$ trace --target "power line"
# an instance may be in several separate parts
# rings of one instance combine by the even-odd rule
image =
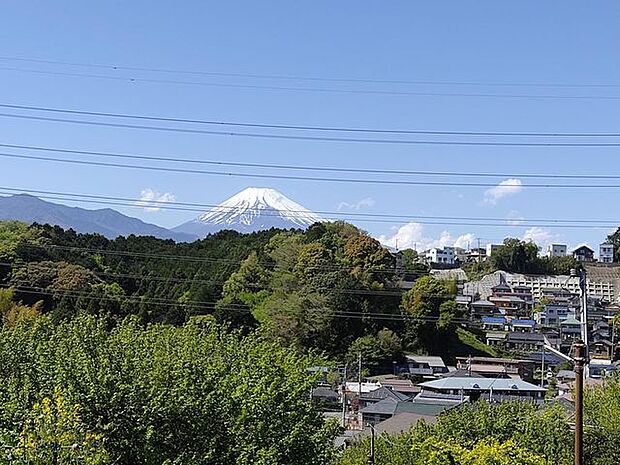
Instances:
[[[167,282],[183,284],[224,285],[227,281],[217,280],[190,279],[153,275],[118,273],[90,270],[95,275],[99,277],[106,277],[128,279],[139,281],[148,281]],[[338,289],[337,293],[357,295],[386,296],[402,296],[405,291],[401,290],[383,290],[361,289]],[[248,284],[245,286],[258,290],[266,290],[274,292],[286,291],[291,290],[288,288]],[[31,262],[20,264],[5,262],[0,262],[0,266],[4,266],[14,269],[30,269],[32,264],[39,264],[39,262]],[[313,287],[311,290],[315,292],[320,291],[328,291],[334,289],[327,287]],[[300,286],[293,288],[296,290],[302,290]]]
[[[280,134],[249,132],[211,130],[175,127],[156,126],[86,120],[82,120],[21,114],[0,113],[0,117],[40,121],[65,123],[92,126],[128,129],[147,130],[178,133],[241,137],[309,141],[355,143],[418,145],[461,146],[485,146],[494,147],[498,146],[519,147],[620,147],[620,142],[522,142],[492,141],[460,141],[395,139],[374,138],[336,137],[299,135],[293,134]]]
[[[221,258],[199,257],[174,254],[150,253],[85,247],[71,246],[65,246],[53,244],[42,244],[21,242],[21,245],[32,248],[51,249],[56,249],[68,251],[98,253],[106,255],[127,256],[137,258],[151,258],[159,260],[167,260],[184,261],[196,263],[228,263],[234,265],[240,265],[244,260]],[[316,266],[307,266],[306,270],[325,271],[350,271],[357,268],[337,265],[318,265]],[[362,270],[378,274],[382,273],[391,274],[401,273],[401,270],[391,269],[384,267],[366,267]],[[260,261],[258,263],[266,267],[272,265],[272,262]]]
[[[393,185],[424,186],[429,187],[433,186],[472,187],[497,187],[497,183],[473,182],[425,181],[349,178],[336,178],[313,176],[305,176],[272,174],[229,172],[180,168],[130,164],[80,160],[52,157],[6,153],[0,153],[0,157],[44,161],[92,166],[133,169],[174,173],[197,174],[216,176],[248,178],[255,179],[269,179],[339,183]],[[581,184],[540,183],[536,184],[519,184],[520,188],[550,188],[575,189],[620,188],[620,184]]]
[[[114,297],[98,296],[87,292],[75,291],[60,289],[54,289],[23,286],[25,287],[17,287],[0,284],[1,288],[13,288],[20,293],[36,295],[45,295],[53,297],[61,296],[90,298],[98,300],[109,301],[118,303],[120,299],[129,303],[170,306],[182,306],[182,307],[212,311],[219,309],[224,310],[236,311],[250,314],[252,311],[246,308],[234,306],[220,306],[216,307],[217,303],[213,302],[180,302],[172,300],[161,299],[145,298],[138,296],[122,296]],[[428,316],[429,317],[412,316],[400,314],[349,312],[345,311],[333,311],[328,314],[337,318],[370,320],[437,322],[441,318]],[[458,324],[474,326],[470,320],[462,319],[454,319],[450,321]],[[317,307],[312,307],[307,310],[324,310],[323,308]]]
[[[138,83],[195,86],[255,90],[341,94],[364,95],[428,97],[486,98],[531,99],[604,100],[620,100],[620,96],[598,95],[563,95],[541,94],[514,94],[498,93],[440,92],[392,90],[378,89],[324,88],[326,87],[305,87],[274,85],[227,83],[198,81],[187,81],[176,79],[162,79],[138,77],[122,77],[109,75],[54,71],[25,68],[2,66],[0,71],[79,78],[107,80],[134,84]]]
[[[421,130],[399,129],[320,126],[239,122],[183,118],[108,112],[103,112],[69,109],[62,109],[39,106],[10,104],[2,103],[0,107],[4,108],[24,110],[50,112],[75,115],[130,119],[163,122],[167,122],[221,126],[244,127],[269,129],[322,132],[369,133],[404,135],[454,135],[477,136],[500,136],[551,137],[620,137],[620,133],[552,132],[517,132],[495,131],[463,131],[441,130]]]
[[[392,79],[337,77],[325,77],[292,75],[248,73],[191,70],[154,67],[145,67],[109,64],[54,60],[9,56],[0,56],[0,60],[81,67],[105,69],[114,71],[121,70],[172,74],[180,74],[215,77],[232,77],[283,80],[293,80],[329,82],[370,83],[415,85],[470,86],[510,87],[589,88],[618,88],[620,84],[608,83],[546,83],[524,82],[497,82],[463,81],[422,80],[400,79]]]
[[[369,222],[392,223],[396,220],[414,220],[422,224],[458,225],[473,226],[510,226],[529,227],[533,226],[548,227],[603,227],[616,226],[620,220],[562,219],[539,219],[455,216],[405,215],[390,214],[322,211],[312,211],[316,214],[333,216],[335,220],[352,221],[356,220]],[[0,186],[0,190],[9,193],[26,193],[37,194],[38,198],[100,204],[125,206],[139,208],[156,208],[197,212],[204,213],[204,208],[217,208],[222,211],[236,211],[235,207],[228,207],[215,204],[155,200],[143,200],[124,197],[71,193],[55,191],[15,188]],[[247,210],[251,212],[258,212],[262,215],[276,217],[280,216],[278,212],[265,211],[257,207],[248,207]],[[305,218],[308,212],[307,210],[289,210],[290,216],[294,218]]]
[[[85,150],[59,148],[16,144],[0,143],[0,147],[16,149],[68,154],[115,158],[170,162],[174,163],[197,164],[251,168],[284,170],[301,171],[310,171],[344,173],[382,174],[415,176],[469,177],[494,178],[525,178],[546,179],[550,178],[569,179],[620,179],[620,175],[584,174],[553,174],[519,173],[458,172],[436,171],[421,171],[351,168],[313,166],[224,161],[220,160],[208,160],[162,156],[153,156]]]

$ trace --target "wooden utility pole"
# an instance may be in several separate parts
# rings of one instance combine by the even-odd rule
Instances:
[[[581,341],[577,341],[574,346],[575,376],[575,461],[575,465],[583,465],[583,389],[584,375],[585,353],[585,344]]]
[[[371,432],[371,436],[370,451],[368,457],[368,462],[367,460],[368,465],[374,465],[375,463],[375,431],[373,426],[371,424],[370,428]]]
[[[342,387],[342,427],[346,429],[346,409],[347,405],[346,400],[346,393],[347,371],[347,364],[345,363],[343,376]]]

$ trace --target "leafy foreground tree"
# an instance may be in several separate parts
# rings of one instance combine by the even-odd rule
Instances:
[[[512,402],[495,405],[481,402],[451,410],[439,417],[436,425],[419,424],[408,433],[395,437],[378,437],[376,451],[377,463],[388,465],[485,465],[489,464],[506,465],[567,465],[572,463],[572,436],[564,412],[557,407],[540,408],[527,402]],[[369,446],[367,439],[345,452],[340,465],[361,465],[366,463]]]
[[[52,398],[45,397],[34,405],[24,421],[17,445],[7,451],[10,465],[82,464],[93,465],[104,465],[109,463],[109,457],[105,449],[103,435],[89,432],[81,420],[78,407],[67,404],[59,388]]]
[[[620,375],[616,374],[612,378],[606,379],[603,385],[586,389],[584,399],[586,454],[586,463],[594,465],[620,464]]]
[[[317,361],[256,337],[231,334],[209,321],[193,321],[180,327],[162,325],[140,326],[134,318],[126,319],[110,330],[106,320],[90,316],[82,316],[56,326],[46,317],[27,319],[0,331],[0,421],[1,463],[15,463],[15,453],[26,463],[50,463],[50,444],[67,455],[74,449],[91,452],[72,455],[57,463],[170,464],[328,464],[332,459],[332,440],[338,427],[324,421],[307,398],[312,382],[304,369]]]

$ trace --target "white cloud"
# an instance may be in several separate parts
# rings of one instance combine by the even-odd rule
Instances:
[[[522,240],[527,241],[531,241],[537,244],[544,252],[546,249],[548,244],[558,241],[559,237],[558,235],[554,234],[548,229],[543,228],[539,227],[533,227],[528,229],[527,229],[522,237]]]
[[[484,196],[483,202],[487,204],[494,205],[502,198],[508,196],[514,195],[522,191],[523,187],[521,180],[515,178],[511,178],[500,182],[497,186],[492,187],[485,191]]]
[[[394,248],[402,249],[413,248],[420,251],[436,247],[454,246],[465,248],[472,246],[476,238],[474,234],[470,233],[465,234],[455,237],[447,231],[443,231],[438,237],[430,237],[425,233],[423,224],[411,222],[398,228],[394,228],[394,234],[389,236],[385,235],[378,236],[378,240],[385,245]]]
[[[150,188],[146,188],[141,191],[140,196],[140,200],[135,205],[143,206],[146,211],[150,211],[152,212],[159,211],[161,206],[160,203],[165,202],[174,202],[176,199],[175,195],[171,193],[161,193],[154,190]]]
[[[508,222],[508,224],[513,226],[517,226],[523,223],[525,219],[518,211],[514,210],[512,210],[507,216],[506,218]]]
[[[343,209],[354,210],[360,210],[365,208],[369,208],[373,207],[376,203],[374,199],[370,197],[367,197],[362,199],[355,203],[341,202],[340,203],[337,208],[338,211],[342,211]]]

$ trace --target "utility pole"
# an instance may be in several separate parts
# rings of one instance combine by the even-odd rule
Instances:
[[[359,353],[358,354],[358,386],[359,388],[358,393],[360,398],[361,398],[362,392],[362,356],[361,352]]]
[[[575,465],[583,465],[583,389],[584,375],[585,353],[585,346],[582,341],[577,341],[574,346],[575,376],[575,448]]]
[[[581,292],[581,319],[582,317],[581,326],[581,334],[583,343],[585,347],[584,364],[584,370],[585,378],[589,377],[588,353],[589,349],[588,326],[588,315],[587,308],[588,304],[587,297],[587,275],[585,267],[582,266],[579,271],[579,284]]]
[[[371,435],[370,452],[368,456],[368,462],[367,460],[368,465],[374,465],[375,463],[375,432],[374,427],[370,424]]]
[[[347,370],[347,365],[345,362],[344,370],[342,386],[342,427],[346,429],[346,405],[347,407],[346,398],[346,392]]]
[[[545,388],[544,387],[544,383],[545,363],[545,346],[543,342],[542,349],[542,356],[541,375],[541,387]]]

